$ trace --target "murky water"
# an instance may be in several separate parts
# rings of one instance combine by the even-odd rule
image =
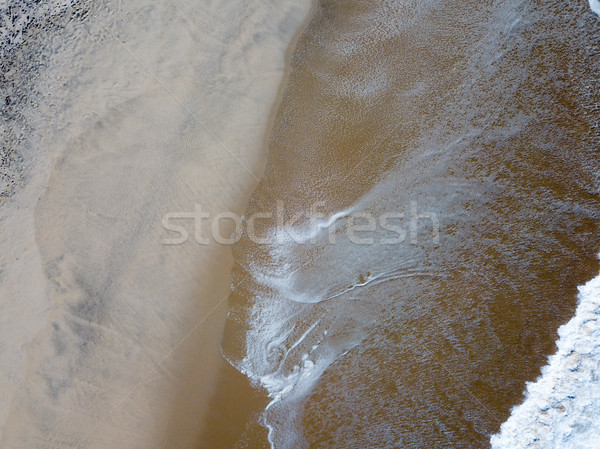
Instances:
[[[533,381],[553,350],[558,329],[575,311],[576,287],[596,275],[599,225],[598,21],[587,6],[574,2],[510,2],[449,1],[320,2],[295,49],[290,74],[271,134],[267,169],[245,212],[247,232],[234,250],[237,265],[223,350],[228,359],[269,395],[271,402],[257,420],[268,429],[268,435],[249,433],[241,447],[270,444],[276,448],[325,447],[489,447],[489,438],[521,400],[526,381]]]

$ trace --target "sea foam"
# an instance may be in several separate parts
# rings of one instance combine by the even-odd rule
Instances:
[[[548,448],[577,449],[597,447],[597,443],[600,439],[600,391],[598,384],[600,369],[600,275],[579,288],[579,301],[575,316],[558,330],[559,338],[557,343],[558,351],[549,358],[549,364],[542,369],[542,375],[536,382],[528,383],[525,402],[513,409],[510,418],[502,425],[500,433],[491,437],[492,448],[498,449],[533,448]]]

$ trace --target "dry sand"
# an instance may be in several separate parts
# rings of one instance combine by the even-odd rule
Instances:
[[[4,448],[189,448],[201,446],[200,435],[218,370],[224,363],[219,350],[229,288],[232,260],[230,247],[211,240],[209,246],[196,243],[192,219],[175,220],[190,233],[187,243],[164,246],[163,241],[175,236],[160,224],[166,213],[193,212],[197,204],[212,215],[225,210],[240,214],[263,169],[269,115],[284,76],[285,53],[311,6],[309,1],[154,2],[138,0],[88,5],[78,11],[70,9],[51,24],[29,29],[25,44],[12,55],[2,84],[11,100],[3,112],[4,144],[10,151],[0,205],[0,446]]]

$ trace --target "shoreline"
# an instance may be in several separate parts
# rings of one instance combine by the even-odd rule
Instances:
[[[267,439],[268,430],[258,424],[258,419],[251,420],[254,415],[255,419],[271,400],[258,386],[254,386],[246,375],[241,373],[223,357],[223,363],[219,370],[219,380],[214,393],[211,397],[209,410],[214,411],[203,424],[202,439],[210,448],[223,443],[222,438],[227,435],[230,444],[235,444],[244,433],[246,438],[252,438],[254,443],[257,439],[257,435],[263,435],[263,440]],[[285,55],[285,66],[283,76],[280,82],[276,98],[271,107],[268,120],[268,125],[265,129],[262,148],[268,149],[271,134],[276,118],[289,78],[292,57],[300,38],[318,10],[318,0],[310,0],[311,6],[309,11],[289,43]],[[226,336],[223,332],[221,339],[222,344]],[[269,152],[265,150],[265,163]]]

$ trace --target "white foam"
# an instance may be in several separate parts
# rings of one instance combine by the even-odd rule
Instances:
[[[593,12],[600,16],[600,0],[589,0],[589,5]]]
[[[317,355],[317,351],[320,347],[322,340],[326,335],[326,331],[318,336],[308,352],[303,352],[300,346],[316,328],[320,321],[318,320],[308,327],[297,340],[292,343],[280,359],[275,362],[272,358],[273,349],[284,348],[286,338],[295,330],[296,325],[285,331],[280,330],[292,320],[273,320],[273,314],[263,308],[258,314],[271,319],[264,319],[259,332],[251,331],[248,340],[248,354],[237,368],[266,390],[271,400],[267,406],[262,418],[262,424],[268,429],[268,438],[271,448],[276,448],[276,442],[283,436],[277,434],[278,427],[282,425],[289,431],[297,427],[295,420],[295,415],[285,412],[279,420],[279,426],[274,425],[270,418],[270,414],[281,415],[276,409],[284,401],[294,403],[302,398],[311,391],[312,387],[332,361],[333,357],[323,357],[323,354]],[[285,442],[293,445],[294,441]],[[262,345],[266,341],[270,343]],[[273,339],[267,337],[271,335]],[[280,336],[276,337],[279,332]]]
[[[522,404],[514,408],[510,417],[502,426],[500,433],[491,437],[492,447],[497,449],[534,448],[556,448],[567,449],[596,448],[600,439],[600,350],[600,275],[579,288],[579,303],[574,317],[559,329],[558,351],[549,358],[549,364],[542,369],[542,376],[535,382],[527,384],[526,399]]]

